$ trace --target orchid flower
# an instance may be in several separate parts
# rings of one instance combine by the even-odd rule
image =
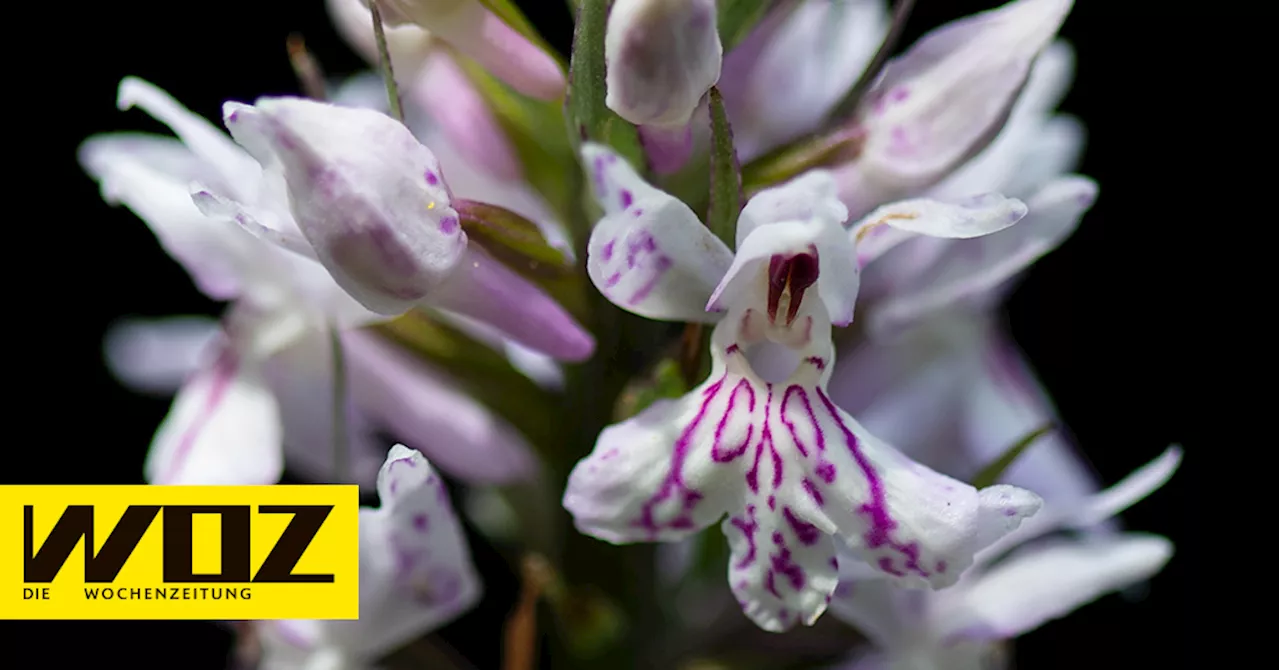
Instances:
[[[379,319],[350,298],[316,262],[263,243],[239,227],[205,217],[191,200],[189,183],[198,180],[250,201],[258,196],[253,161],[208,122],[186,110],[159,89],[133,78],[121,84],[121,107],[137,105],[174,129],[180,139],[134,134],[103,135],[88,139],[80,149],[81,164],[98,180],[108,201],[124,203],[148,224],[166,250],[186,268],[199,288],[211,298],[234,301],[220,327],[193,321],[130,325],[108,337],[108,360],[123,380],[155,392],[178,391],[174,405],[154,438],[146,468],[147,480],[164,484],[261,484],[277,482],[283,468],[282,441],[303,471],[318,471],[315,444],[332,444],[331,421],[315,421],[333,408],[332,362],[325,333],[336,323],[347,349],[351,412],[348,422],[352,473],[357,481],[371,481],[383,446],[374,431],[393,430],[422,449],[437,444],[438,460],[456,474],[486,482],[526,477],[536,466],[522,437],[423,364],[408,361],[391,346],[350,328]],[[432,438],[452,434],[454,441],[432,442]]]
[[[481,597],[481,582],[472,563],[463,531],[450,503],[444,483],[421,453],[397,444],[392,447],[376,477],[380,508],[361,508],[359,523],[360,560],[359,564],[360,618],[348,621],[284,620],[255,623],[264,650],[260,669],[280,670],[324,668],[332,670],[364,670],[372,667],[383,656],[423,634],[437,628],[473,607]]]
[[[606,87],[606,105],[624,119],[638,126],[654,169],[661,173],[674,172],[682,166],[692,153],[693,137],[690,122],[704,97],[720,76],[723,50],[717,26],[717,8],[714,0],[616,0],[610,8],[605,37]]]
[[[842,584],[831,604],[834,613],[866,633],[878,649],[845,667],[852,669],[897,668],[920,670],[985,670],[1008,667],[997,644],[1032,630],[1103,596],[1147,579],[1159,571],[1172,556],[1173,546],[1166,538],[1140,533],[1125,533],[1072,540],[1045,539],[1050,532],[1091,526],[1120,512],[1166,483],[1180,463],[1181,449],[1171,446],[1163,455],[1107,490],[1064,506],[1047,504],[1040,514],[978,555],[974,567],[950,588],[934,592],[899,589],[865,570],[853,557],[847,562],[841,557]]]
[[[823,612],[836,584],[835,547],[843,543],[870,566],[907,584],[937,588],[953,584],[978,552],[1036,512],[1041,502],[1034,493],[1006,485],[979,490],[919,465],[872,435],[831,401],[825,390],[835,358],[830,325],[851,323],[858,282],[854,239],[842,226],[846,216],[830,175],[817,170],[751,198],[739,217],[736,254],[713,235],[683,203],[645,183],[624,160],[602,146],[587,144],[582,154],[605,217],[594,228],[588,248],[588,274],[603,294],[620,307],[649,318],[715,322],[711,346],[712,372],[707,381],[681,399],[656,403],[633,418],[603,430],[591,454],[573,469],[563,501],[581,531],[612,543],[680,540],[729,515],[721,526],[731,546],[730,585],[747,615],[765,630],[782,631],[799,623],[812,624]],[[930,235],[976,237],[1016,222],[1016,205],[993,195],[980,208],[936,202],[882,222]],[[753,368],[753,349],[780,346],[798,361],[793,372],[775,381],[765,381]]]
[[[733,131],[734,147],[740,160],[747,161],[814,130],[852,86],[868,65],[890,26],[885,0],[802,0],[794,7],[784,5],[772,11],[743,42],[725,55],[723,72],[718,85]]]
[[[836,171],[842,198],[856,217],[880,204],[932,186],[985,146],[1002,126],[1039,53],[1050,43],[1072,7],[1072,0],[1016,0],[1001,7],[951,22],[926,34],[905,53],[887,63],[876,84],[865,96],[849,125],[864,137],[860,157]]]
[[[260,98],[253,106],[230,102],[224,106],[225,122],[233,137],[261,164],[264,184],[276,190],[270,206],[236,200],[200,187],[192,197],[207,215],[232,220],[269,242],[319,262],[338,283],[370,311],[393,317],[419,306],[432,306],[487,322],[518,341],[562,360],[582,360],[591,354],[595,342],[554,299],[468,242],[437,159],[403,124],[379,112],[294,98]]]

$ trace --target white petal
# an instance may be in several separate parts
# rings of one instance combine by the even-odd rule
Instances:
[[[644,182],[621,157],[601,145],[587,144],[582,148],[583,160],[593,184],[594,193],[607,215],[594,226],[588,246],[587,270],[594,285],[619,307],[648,318],[667,320],[713,322],[719,316],[706,313],[707,300],[732,261],[732,253],[697,217],[684,203]]]
[[[216,300],[229,299],[241,294],[250,267],[263,257],[258,242],[245,232],[208,219],[192,204],[188,189],[190,180],[210,178],[211,168],[178,141],[160,137],[131,135],[103,135],[90,138],[80,147],[78,157],[85,170],[99,182],[104,199],[112,203],[123,203],[148,225],[166,252],[182,264],[202,292]]]
[[[974,554],[1018,527],[1022,520],[1038,512],[1042,501],[1032,492],[1001,484],[980,490],[919,465],[866,431],[828,398],[821,388],[788,387],[779,402],[779,420],[788,430],[775,438],[783,449],[810,457],[813,476],[802,480],[816,508],[814,512],[829,520],[856,556],[905,585],[926,585],[937,589],[953,584],[974,560]],[[808,520],[819,524],[820,518],[812,515]]]
[[[739,487],[723,485],[723,477],[717,477],[722,462],[729,463],[743,454],[755,434],[754,417],[765,406],[756,389],[744,380],[713,379],[678,400],[659,400],[633,418],[602,431],[591,454],[576,465],[569,478],[563,501],[580,531],[615,544],[642,541],[669,541],[681,539],[714,523],[733,505]]]
[[[924,198],[900,201],[881,206],[864,217],[850,227],[849,234],[856,247],[858,267],[864,267],[893,248],[917,236],[948,239],[968,239],[991,234],[1012,226],[1027,214],[1027,206],[1020,201],[993,193],[988,193],[951,201],[943,201]]]
[[[189,380],[179,392],[168,415],[158,429],[145,465],[146,480],[153,484],[224,485],[258,485],[277,483],[283,469],[280,419],[276,401],[265,384],[255,361],[241,358],[240,353],[218,341],[215,357]]]
[[[250,156],[234,144],[229,137],[206,119],[192,113],[161,89],[137,77],[127,77],[121,81],[118,91],[117,105],[122,111],[136,106],[171,128],[186,147],[215,171],[226,185],[230,187],[239,197],[246,198],[256,191],[261,172]]]
[[[982,562],[989,562],[997,559],[1002,554],[1032,539],[1060,529],[1088,528],[1114,516],[1146,497],[1166,483],[1172,476],[1181,463],[1182,449],[1175,445],[1168,448],[1156,459],[1136,470],[1124,479],[1099,493],[1074,503],[1049,506],[1044,511],[1021,528],[988,547],[978,559]]]
[[[421,454],[398,444],[392,448],[377,478],[381,507],[360,510],[360,620],[326,622],[323,637],[332,645],[358,657],[371,659],[387,653],[423,633],[434,630],[474,606],[481,596],[481,584],[471,560],[464,534],[449,501],[444,483]]]
[[[266,167],[282,169],[289,195],[289,208],[301,231],[335,281],[373,312],[390,315],[404,312],[447,278],[465,253],[466,240],[434,156],[402,124],[378,112],[291,98],[259,98],[253,107],[230,102],[224,107],[225,121],[234,138]]]
[[[730,546],[729,583],[745,614],[764,630],[780,633],[798,624],[811,625],[824,613],[837,583],[836,547],[832,537],[800,518],[786,505],[781,514],[765,513],[765,496],[754,496],[740,513],[730,515],[721,526]]]
[[[714,0],[690,0],[674,3],[663,0],[617,0],[610,9],[605,38],[606,84],[606,106],[633,124],[679,127],[687,124],[702,97],[719,78],[722,59],[722,46],[716,24],[716,9]]]
[[[976,239],[951,241],[928,267],[912,274],[908,281],[898,283],[891,295],[878,302],[870,312],[870,327],[875,332],[886,332],[923,319],[933,313],[967,301],[982,301],[1065,240],[1075,229],[1084,213],[1091,207],[1097,196],[1097,184],[1086,177],[1073,176],[1060,178],[1044,186],[1026,205],[1027,215],[1016,226]],[[895,256],[881,258],[880,263],[893,263]]]
[[[376,66],[379,62],[379,53],[372,26],[372,18],[366,0],[325,0],[325,5],[339,35],[368,63]],[[391,59],[398,79],[408,82],[414,76],[433,46],[432,35],[416,24],[393,24],[384,15],[384,32]],[[386,102],[385,86],[379,77],[379,87],[385,106]]]
[[[732,265],[724,275],[707,305],[708,310],[726,310],[750,302],[763,308],[767,295],[758,278],[774,257],[784,258],[804,254],[816,254],[818,263],[817,291],[833,324],[843,326],[851,322],[858,288],[857,268],[852,261],[853,249],[842,226],[847,216],[847,210],[835,197],[835,184],[829,172],[814,169],[786,183],[760,192],[747,203],[739,219],[737,230],[737,249]]]
[[[104,337],[104,348],[106,363],[114,376],[133,389],[153,393],[173,393],[196,371],[220,330],[216,321],[204,316],[179,316],[159,319],[124,319],[111,326]]]
[[[1163,537],[1136,533],[1126,533],[1114,537],[1096,538],[1090,542],[1073,542],[1026,550],[963,586],[963,599],[948,600],[948,607],[936,612],[935,630],[945,638],[1009,639],[1030,631],[1051,620],[1060,618],[1106,594],[1145,580],[1159,571],[1173,555],[1173,544]]]
[[[740,160],[746,161],[814,129],[855,82],[880,44],[889,23],[884,0],[856,0],[841,2],[822,0],[805,0],[790,13],[765,44],[754,65],[741,75],[745,90],[735,97],[726,88],[730,61],[743,44],[726,56],[726,72],[720,85],[733,129],[735,144]]]

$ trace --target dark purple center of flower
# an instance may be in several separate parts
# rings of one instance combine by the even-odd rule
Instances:
[[[817,255],[809,252],[787,257],[776,255],[770,258],[769,276],[768,313],[770,321],[776,323],[780,299],[784,291],[789,290],[790,296],[784,325],[789,325],[793,322],[802,303],[804,292],[817,281],[819,272]]]

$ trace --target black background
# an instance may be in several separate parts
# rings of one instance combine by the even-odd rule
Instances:
[[[1059,406],[1062,416],[1106,482],[1114,482],[1176,442],[1185,445],[1185,462],[1170,484],[1125,514],[1126,526],[1173,537],[1178,553],[1139,603],[1112,596],[1024,637],[1018,644],[1018,667],[1194,667],[1208,646],[1201,590],[1222,577],[1203,577],[1212,557],[1251,574],[1239,539],[1215,548],[1211,541],[1226,516],[1205,497],[1222,495],[1230,483],[1211,478],[1208,467],[1234,449],[1258,449],[1208,432],[1212,421],[1249,422],[1242,405],[1226,418],[1209,408],[1220,388],[1203,375],[1227,368],[1209,335],[1248,330],[1236,320],[1261,319],[1224,301],[1250,298],[1203,286],[1216,273],[1206,263],[1249,246],[1213,227],[1245,224],[1251,209],[1213,203],[1221,188],[1205,183],[1228,166],[1196,156],[1236,131],[1207,121],[1214,108],[1239,104],[1210,85],[1211,36],[1209,8],[1194,16],[1154,13],[1130,3],[1079,1],[1062,32],[1078,50],[1077,79],[1062,109],[1085,119],[1090,137],[1082,171],[1101,183],[1101,197],[1072,239],[1036,266],[1009,306],[1011,328]],[[126,210],[109,208],[75,162],[75,146],[89,134],[124,129],[166,132],[140,112],[119,113],[113,104],[120,77],[136,74],[164,88],[197,113],[217,120],[222,101],[298,92],[283,46],[288,33],[300,32],[330,74],[352,73],[363,65],[336,36],[321,2],[178,3],[151,0],[42,9],[39,17],[9,22],[13,49],[6,158],[15,175],[9,203],[37,201],[37,207],[10,209],[7,244],[9,366],[8,422],[12,443],[2,478],[9,483],[140,483],[143,454],[170,401],[133,395],[112,381],[101,362],[101,335],[121,315],[217,314],[217,306],[198,294],[179,266],[163,254],[145,225]],[[39,639],[42,664],[58,667],[121,652],[133,667],[222,668],[230,635],[208,623],[0,623],[13,642]],[[497,620],[510,602],[511,581],[489,584],[495,600],[447,631],[455,647],[477,654],[478,668],[496,667]],[[919,0],[903,44],[944,21],[997,3]],[[567,48],[571,26],[564,1],[521,2],[553,44]],[[1218,505],[1245,504],[1239,491]],[[1229,576],[1225,588],[1238,588],[1238,577]]]

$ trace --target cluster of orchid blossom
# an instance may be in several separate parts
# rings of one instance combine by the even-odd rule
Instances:
[[[705,529],[718,521],[728,547],[727,586],[750,622],[775,634],[815,622],[828,610],[866,637],[836,668],[981,668],[1003,659],[1000,643],[1158,572],[1173,553],[1166,538],[1121,531],[1112,517],[1168,481],[1181,459],[1178,447],[1106,490],[1063,435],[1037,430],[1056,419],[1051,403],[999,324],[998,306],[1025,269],[1068,237],[1097,197],[1096,183],[1072,172],[1084,143],[1081,123],[1054,110],[1072,79],[1072,50],[1056,37],[1071,0],[1021,0],[939,27],[887,62],[881,44],[895,31],[885,0],[788,0],[766,3],[702,0],[581,0],[572,72],[513,20],[509,3],[472,0],[375,0],[328,0],[339,32],[392,83],[371,72],[323,86],[325,100],[274,96],[223,105],[222,130],[140,78],[120,82],[119,108],[138,108],[169,127],[175,137],[122,133],[90,137],[78,157],[107,200],[131,208],[205,295],[228,304],[220,320],[189,316],[123,322],[107,334],[107,361],[119,378],[140,391],[177,394],[151,445],[144,475],[154,484],[274,484],[285,474],[375,487],[381,507],[361,511],[360,620],[254,623],[263,668],[365,668],[474,606],[483,591],[439,471],[481,493],[505,484],[563,479],[563,522],[608,543],[660,542],[666,580],[691,575]],[[568,371],[604,355],[595,342],[618,339],[555,298],[545,283],[468,229],[496,211],[520,221],[616,307],[647,319],[707,326],[706,377],[579,442],[572,415],[543,419],[570,460],[554,464],[527,431],[470,391],[465,375],[391,334],[415,320],[459,331],[550,395],[599,394]],[[563,106],[581,136],[566,138],[594,200],[584,229],[531,178],[536,171],[573,169],[531,160],[494,104],[493,93],[538,105],[599,94],[599,105]],[[729,202],[737,230],[719,231],[673,191],[703,165],[731,165],[735,178],[805,142],[825,150],[800,154],[780,177],[745,184],[749,199]],[[1028,434],[1037,438],[991,481],[969,484]],[[596,129],[611,124],[632,132],[640,159]],[[476,71],[501,85],[481,86]]]

